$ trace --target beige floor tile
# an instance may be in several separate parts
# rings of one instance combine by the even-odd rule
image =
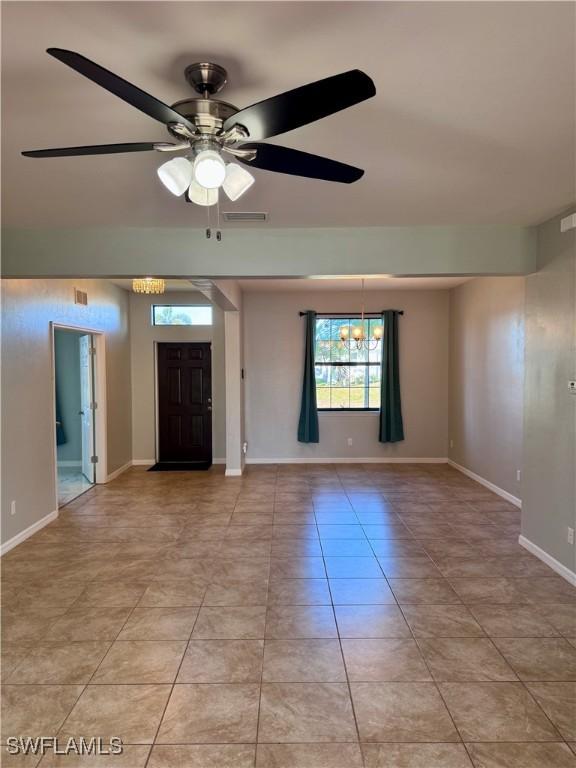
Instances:
[[[334,609],[336,617],[339,635],[343,638],[399,638],[411,636],[410,630],[398,606],[394,605],[337,605]]]
[[[272,582],[279,579],[298,578],[325,578],[326,574],[323,557],[285,557],[281,558],[276,556],[272,558],[270,566],[270,578]]]
[[[422,557],[379,557],[378,560],[386,578],[433,578],[441,577],[442,575],[432,560],[428,556]]]
[[[174,682],[178,669],[186,648],[186,641],[116,641],[112,646],[91,681],[95,684],[157,684]]]
[[[204,606],[222,606],[265,605],[267,601],[268,589],[268,579],[252,580],[237,580],[215,579],[209,586],[206,592],[203,603]]]
[[[177,683],[259,683],[261,679],[264,648],[264,640],[191,640],[186,651],[177,679]]]
[[[527,683],[527,687],[544,711],[560,732],[564,739],[571,741],[576,740],[576,682],[546,682],[544,683]]]
[[[114,640],[122,628],[131,612],[130,608],[95,608],[87,607],[80,609],[72,608],[63,616],[54,622],[44,639],[52,641]]]
[[[345,683],[263,683],[262,688],[258,736],[258,742],[279,743],[352,741],[357,740],[357,735],[348,687]]]
[[[214,745],[207,745],[153,746],[147,768],[253,768],[255,757],[255,747],[251,745],[240,745],[232,744]]]
[[[331,605],[331,598],[327,580],[323,578],[321,579],[279,579],[274,581],[269,584],[268,595],[268,605]]]
[[[144,768],[150,752],[150,745],[123,745],[123,752],[118,755],[107,754],[77,756],[72,753],[68,755],[60,755],[50,754],[45,756],[40,763],[40,768]]]
[[[460,740],[434,683],[351,683],[351,689],[361,742],[455,742]]]
[[[51,610],[47,613],[29,609],[2,608],[1,642],[33,644],[46,638],[51,628],[57,620],[59,615],[66,612],[65,608]]]
[[[563,635],[567,637],[576,637],[576,604],[564,603],[557,604],[553,603],[547,603],[539,605],[539,610],[543,613],[552,625]]]
[[[209,582],[205,579],[194,579],[196,580],[176,581],[157,581],[147,587],[140,600],[139,607],[192,607],[201,605]]]
[[[337,578],[329,580],[329,584],[333,602],[336,605],[384,604],[397,604],[394,596],[387,582],[384,578],[373,579],[353,578]]]
[[[342,640],[342,646],[348,677],[351,682],[426,682],[432,679],[416,643],[413,639],[355,639],[353,640]]]
[[[576,587],[571,586],[568,582],[559,576],[554,575],[548,578],[533,578],[515,579],[513,580],[515,587],[522,595],[525,601],[533,603],[537,605],[548,603],[563,603],[576,604]]]
[[[331,579],[342,578],[380,578],[384,575],[376,557],[340,557],[326,556],[325,559],[327,576]]]
[[[291,638],[330,638],[337,637],[337,631],[332,607],[326,606],[310,606],[270,605],[266,617],[266,638],[286,639]]]
[[[415,637],[420,638],[445,637],[484,637],[484,632],[466,607],[459,605],[416,605],[402,604],[402,611]]]
[[[448,582],[444,579],[399,579],[393,578],[388,580],[396,598],[400,604],[459,604],[461,601]]]
[[[496,604],[527,603],[526,598],[518,591],[513,580],[504,578],[451,578],[450,582],[457,593],[465,604]]]
[[[159,608],[137,607],[133,611],[118,637],[119,640],[188,640],[194,626],[198,612],[198,608]]]
[[[55,684],[66,685],[87,683],[110,647],[110,642],[87,641],[81,642],[44,643],[29,649],[25,657],[12,672],[7,681],[14,684]]]
[[[435,638],[431,639],[420,639],[418,644],[426,662],[436,682],[452,681],[457,682],[488,681],[517,681],[517,676],[495,647],[491,640],[486,638]]]
[[[455,744],[362,744],[362,750],[364,757],[364,768],[472,768],[472,764],[463,745]]]
[[[3,740],[11,736],[41,735],[48,736],[55,736],[83,690],[84,685],[4,685],[2,689],[2,713],[1,732]]]
[[[192,636],[193,639],[263,639],[266,619],[266,606],[241,606],[239,607],[205,607],[201,608]]]
[[[264,655],[263,681],[268,682],[346,682],[346,676],[339,641],[334,639],[299,639],[297,640],[266,640]]]
[[[522,683],[440,683],[440,689],[445,702],[464,741],[558,741],[558,735],[548,719],[525,688]]]
[[[524,605],[471,605],[470,609],[472,613],[488,635],[494,637],[553,637],[558,635],[557,631],[539,610],[532,606]]]
[[[34,646],[29,646],[18,643],[12,643],[2,642],[0,648],[0,675],[3,683],[8,681],[11,674],[26,657]]]
[[[539,681],[576,681],[576,650],[565,638],[494,638],[494,643],[522,680]]]
[[[257,748],[256,768],[308,768],[362,768],[363,764],[360,748],[358,744],[342,743],[335,744],[325,743],[323,744],[259,744]]]
[[[495,744],[478,744],[467,744],[475,768],[576,768],[576,756],[572,753],[567,745],[560,743],[531,744],[527,743]]]
[[[157,743],[162,744],[227,743],[251,743],[255,741],[258,721],[259,686],[250,684],[188,684],[174,686],[157,738]]]
[[[90,737],[96,734],[106,740],[112,737],[119,737],[127,744],[152,744],[170,692],[170,685],[89,685],[83,692],[59,733],[60,737],[66,738],[83,736]]]
[[[80,595],[75,603],[75,607],[83,607],[87,606],[100,607],[134,607],[139,601],[143,595],[146,589],[147,584],[121,583],[109,583],[111,582],[99,583],[96,582],[89,585]]]

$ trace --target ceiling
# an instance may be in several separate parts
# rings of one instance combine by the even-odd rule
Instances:
[[[221,97],[241,107],[283,91],[351,68],[361,68],[375,79],[376,98],[272,141],[365,167],[366,177],[350,186],[255,171],[257,183],[240,201],[223,209],[270,212],[267,227],[327,227],[445,224],[533,224],[569,206],[574,198],[574,4],[557,2],[406,2],[195,3],[191,2],[11,2],[2,4],[3,225],[29,227],[131,226],[205,226],[206,211],[172,197],[156,178],[155,170],[165,158],[153,153],[35,160],[20,157],[20,150],[80,144],[168,140],[165,128],[44,53],[50,45],[79,51],[170,104],[191,94],[182,71],[192,61],[211,59],[229,68],[229,82]]]

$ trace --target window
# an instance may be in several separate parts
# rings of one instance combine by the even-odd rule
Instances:
[[[380,406],[380,392],[382,349],[382,340],[378,341],[374,349],[367,349],[358,350],[340,340],[340,328],[344,325],[350,326],[350,337],[352,337],[352,329],[361,325],[361,318],[336,318],[325,317],[316,319],[315,340],[315,368],[317,403],[318,410],[378,410]],[[374,327],[383,323],[379,317],[364,319],[364,332],[367,339],[371,339]]]
[[[152,314],[152,319],[153,325],[193,325],[208,326],[212,325],[212,307],[208,305],[203,306],[183,305],[153,305]]]

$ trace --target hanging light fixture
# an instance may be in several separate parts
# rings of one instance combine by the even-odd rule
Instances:
[[[149,294],[163,294],[165,291],[165,280],[160,278],[146,277],[142,278],[134,278],[132,281],[132,289],[134,293]]]
[[[361,281],[361,309],[360,326],[353,326],[351,333],[349,325],[344,325],[340,327],[340,340],[347,345],[350,349],[361,350],[372,350],[376,349],[383,336],[383,325],[377,325],[373,327],[371,338],[367,338],[365,331],[364,286],[365,282],[363,278]]]

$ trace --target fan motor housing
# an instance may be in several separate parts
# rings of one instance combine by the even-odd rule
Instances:
[[[199,98],[195,99],[187,99],[179,101],[171,105],[174,110],[195,124],[202,133],[215,134],[219,132],[222,128],[223,123],[231,116],[238,112],[238,108],[226,102],[213,99]],[[174,136],[178,135],[170,131]]]

